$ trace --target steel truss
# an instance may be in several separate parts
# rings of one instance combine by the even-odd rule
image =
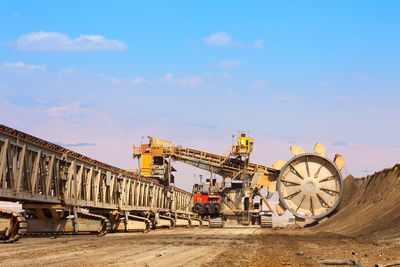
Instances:
[[[191,210],[193,200],[190,193],[175,187],[168,187],[160,184],[158,180],[143,177],[135,173],[111,166],[52,143],[5,126],[0,124],[0,200],[23,203],[24,215],[7,212],[0,213],[0,236],[7,240],[12,240],[26,232],[31,233],[96,233],[101,235],[111,230],[120,230],[131,231],[136,230],[147,231],[151,228],[157,227],[179,225],[202,225],[201,221],[193,217]]]

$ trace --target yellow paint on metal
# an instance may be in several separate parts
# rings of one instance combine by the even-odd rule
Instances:
[[[152,173],[152,169],[151,171],[152,165],[152,155],[148,154],[142,154],[141,161],[141,174],[144,175],[151,175]]]
[[[277,180],[276,182],[276,180],[274,181],[270,181],[269,185],[268,186],[268,192],[272,193],[276,191]]]
[[[326,151],[325,147],[321,144],[320,143],[316,143],[315,147],[314,148],[316,153],[325,157],[326,157]]]
[[[343,158],[340,154],[336,154],[335,157],[334,162],[335,164],[338,168],[340,170],[344,167],[345,163]]]
[[[261,186],[269,186],[270,182],[267,175],[263,175],[259,178],[258,179],[256,183],[256,187],[257,185],[260,189]]]
[[[250,138],[248,137],[244,134],[242,134],[238,139],[238,152],[241,153],[250,153],[253,151],[254,145],[254,138]]]
[[[297,156],[305,153],[302,147],[300,146],[294,146],[290,147],[291,151],[294,156]]]
[[[258,191],[258,193],[266,204],[269,209],[270,212],[274,212],[273,211],[268,201],[265,197],[265,195],[264,197],[260,191]]]
[[[274,169],[281,170],[283,166],[287,163],[287,161],[279,160],[277,160],[272,166]]]
[[[276,206],[276,210],[279,216],[283,215],[284,214],[286,209],[284,207],[281,203],[278,203]]]

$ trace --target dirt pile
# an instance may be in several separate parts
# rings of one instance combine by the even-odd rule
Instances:
[[[393,168],[383,170],[372,175],[361,178],[347,177],[344,182],[344,188],[342,200],[338,208],[337,213],[330,218],[322,222],[312,230],[327,231],[348,236],[358,236],[380,240],[400,238],[400,164],[396,164]]]

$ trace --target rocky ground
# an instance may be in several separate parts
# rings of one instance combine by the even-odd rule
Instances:
[[[109,234],[103,237],[89,236],[27,237],[13,244],[0,244],[0,266],[7,266],[166,266],[170,267],[175,266],[321,266],[324,261],[338,261],[349,260],[348,263],[360,266],[383,266],[396,263],[400,266],[400,164],[367,177],[359,178],[348,177],[344,183],[343,197],[336,214],[312,227],[301,229],[263,229],[255,227],[251,228],[226,228],[220,229],[198,228],[177,228],[170,230],[156,230],[145,234],[137,233],[123,233]]]
[[[110,234],[104,237],[88,236],[76,236],[44,237],[37,238],[31,237],[25,238],[13,244],[1,244],[0,261],[0,266],[203,266],[320,266],[320,260],[342,260],[351,259],[361,263],[365,266],[373,266],[377,264],[385,264],[396,261],[400,261],[400,239],[390,241],[350,237],[324,232],[316,232],[304,229],[280,230],[248,228],[210,229],[209,228],[191,229],[182,228],[171,230],[157,230],[146,234],[134,233],[126,233]]]

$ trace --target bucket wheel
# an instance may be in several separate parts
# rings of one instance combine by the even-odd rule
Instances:
[[[312,153],[301,153],[288,161],[282,168],[277,181],[277,189],[280,199],[280,203],[296,217],[307,220],[317,220],[327,216],[335,210],[339,203],[341,198],[343,185],[341,172],[337,165],[323,155]]]

